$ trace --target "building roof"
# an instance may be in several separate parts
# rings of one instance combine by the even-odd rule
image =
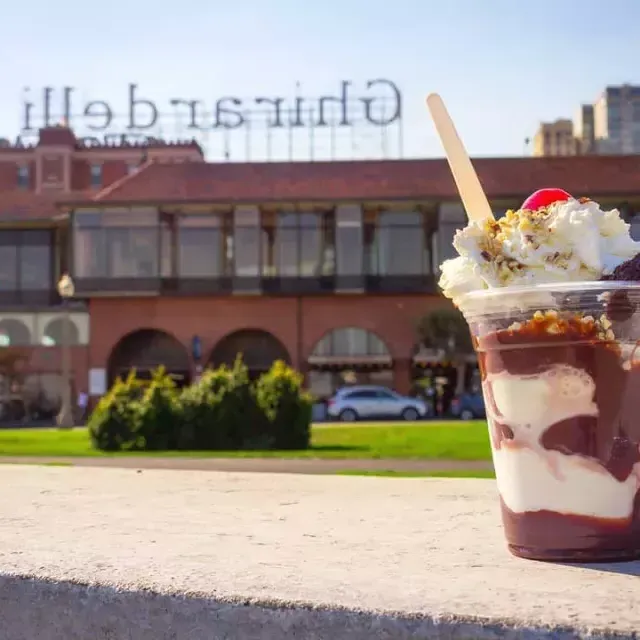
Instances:
[[[85,191],[63,194],[57,192],[40,194],[16,189],[0,193],[0,223],[51,221],[59,212],[60,206],[88,206],[102,204],[117,206],[149,204],[208,203],[237,203],[374,200],[459,200],[447,163],[444,159],[420,160],[283,163],[208,163],[200,162],[169,164],[150,162],[98,192]],[[489,198],[493,200],[520,200],[539,188],[553,186],[563,188],[577,197],[640,199],[640,156],[585,156],[580,157],[476,159],[474,163]]]
[[[29,191],[12,190],[0,193],[0,223],[51,221],[58,213],[56,209],[56,199],[53,194],[39,194]]]
[[[227,202],[383,200],[395,199],[458,200],[458,195],[446,161],[442,159],[413,160],[269,163],[193,163],[167,164],[152,162],[96,195],[94,201],[113,204],[153,204]],[[579,156],[564,157],[482,158],[473,161],[489,199],[522,199],[541,187],[561,187],[577,197],[640,196],[640,156]],[[80,198],[65,198],[67,205]]]

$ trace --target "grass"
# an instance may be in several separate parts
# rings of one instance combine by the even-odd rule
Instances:
[[[379,470],[346,470],[336,472],[336,475],[351,476],[365,476],[386,477],[409,478],[423,478],[427,477],[450,478],[483,478],[495,479],[495,475],[493,471],[473,470],[460,470],[424,472],[418,471],[413,472],[409,471]]]
[[[490,460],[491,456],[485,422],[467,421],[434,422],[423,423],[376,424],[352,426],[323,426],[312,429],[312,445],[310,449],[298,451],[184,451],[105,454],[92,448],[86,428],[78,428],[71,430],[45,429],[14,429],[0,430],[0,456],[67,457],[80,457],[118,455],[169,457],[241,457],[365,459],[481,460]]]

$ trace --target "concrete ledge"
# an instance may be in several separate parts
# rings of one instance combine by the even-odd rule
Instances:
[[[402,479],[42,467],[13,465],[0,467],[0,637],[4,640],[117,640],[315,639],[348,640],[455,638],[634,638],[640,627],[640,563],[578,567],[527,562],[510,557],[503,546],[493,480]]]

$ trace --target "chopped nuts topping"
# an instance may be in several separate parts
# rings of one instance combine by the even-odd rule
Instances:
[[[530,319],[524,322],[514,322],[506,330],[512,333],[525,333],[555,335],[566,334],[571,335],[572,339],[614,341],[615,336],[611,328],[612,322],[603,314],[598,321],[592,316],[583,316],[577,313],[563,313],[552,309],[544,311],[540,310],[535,311]]]

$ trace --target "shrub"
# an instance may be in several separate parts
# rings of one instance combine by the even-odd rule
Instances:
[[[156,370],[150,382],[141,382],[132,372],[125,381],[118,379],[111,389],[100,401],[87,422],[93,445],[105,451],[134,450],[176,450],[296,449],[309,447],[312,404],[311,396],[302,389],[302,376],[282,362],[277,362],[252,385],[247,369],[239,357],[231,368],[226,366],[204,372],[199,381],[178,392],[174,383],[163,368]]]
[[[90,417],[87,424],[92,442],[95,447],[105,451],[134,450],[143,450],[147,444],[138,432],[139,421],[138,416],[140,408],[140,398],[142,394],[142,384],[136,377],[135,372],[131,372],[125,380],[118,378],[106,395],[102,397]]]
[[[214,370],[206,370],[198,382],[185,389],[181,397],[182,424],[179,445],[181,449],[211,450],[216,449],[239,449],[246,446],[248,433],[255,421],[259,419],[252,387],[249,381],[248,372],[241,359],[237,359],[232,368],[224,366]]]
[[[140,400],[137,416],[138,423],[136,432],[144,441],[144,449],[149,450],[172,450],[178,447],[180,429],[182,420],[181,408],[175,383],[162,366],[152,373],[152,380],[145,386],[143,394]]]
[[[271,447],[278,449],[303,449],[308,447],[310,443],[310,429],[313,403],[311,395],[302,389],[303,376],[283,362],[279,361],[274,363],[270,370],[259,378],[256,384],[256,397],[258,406],[268,421],[268,431],[271,438]]]

